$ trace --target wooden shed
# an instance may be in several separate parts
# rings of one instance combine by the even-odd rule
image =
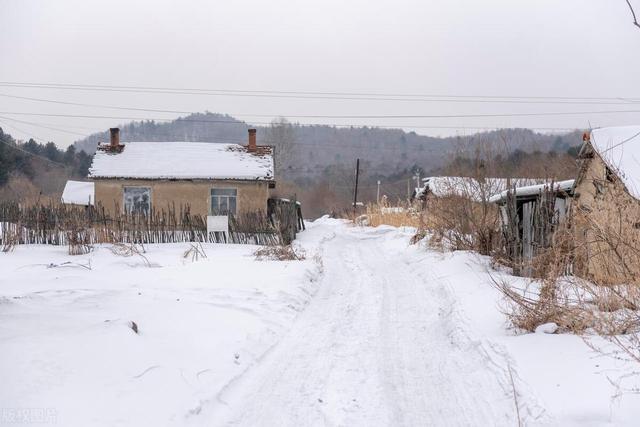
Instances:
[[[570,201],[573,194],[574,180],[558,181],[507,189],[489,199],[500,206],[500,216],[505,245],[505,250],[514,267],[514,274],[529,276],[533,273],[531,263],[533,258],[543,249],[550,247],[553,243],[554,233],[560,223],[564,222],[570,211]]]

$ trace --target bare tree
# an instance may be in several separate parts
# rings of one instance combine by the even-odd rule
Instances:
[[[632,15],[633,19],[633,24],[640,29],[640,22],[639,24],[634,10],[632,5],[631,4],[630,0],[626,0],[627,4],[628,5]]]
[[[285,117],[279,117],[271,121],[270,126],[266,129],[265,138],[266,143],[275,147],[276,174],[282,176],[286,170],[292,167],[296,139],[295,135],[295,131],[292,124]]]

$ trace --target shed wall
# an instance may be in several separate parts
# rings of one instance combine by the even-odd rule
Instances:
[[[605,284],[625,282],[640,277],[640,202],[629,194],[618,177],[609,171],[606,165],[598,155],[594,154],[593,158],[586,160],[575,189],[577,197],[574,214],[574,220],[577,246],[576,273]]]

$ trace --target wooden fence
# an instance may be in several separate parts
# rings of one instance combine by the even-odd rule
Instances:
[[[302,216],[301,205],[294,199],[269,199],[267,213],[271,224],[277,229],[278,233],[281,237],[283,244],[289,244],[295,239],[297,232],[301,231],[305,229],[304,221]]]
[[[0,245],[31,244],[49,244],[56,245],[79,244],[88,245],[102,243],[145,243],[206,242],[269,245],[288,244],[293,240],[298,229],[296,222],[292,223],[290,204],[274,202],[267,215],[263,212],[251,212],[229,217],[229,232],[207,232],[207,217],[191,214],[188,206],[173,207],[165,210],[152,210],[146,213],[121,213],[114,215],[109,215],[102,206],[87,207],[59,204],[42,204],[26,205],[13,202],[0,202]]]

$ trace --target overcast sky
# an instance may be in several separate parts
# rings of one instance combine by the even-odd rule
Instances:
[[[40,0],[0,0],[0,81],[212,89],[476,96],[640,98],[640,30],[632,25],[631,14],[625,0],[408,0],[238,1],[154,0],[142,1]],[[543,112],[596,112],[604,110],[640,110],[640,105],[624,101],[591,100],[589,104],[531,103],[401,101],[395,96],[390,100],[307,99],[303,98],[103,92],[0,86],[0,94],[62,101],[152,109],[223,112],[254,123],[269,121],[269,116],[320,115],[453,115]],[[137,111],[123,111],[22,100],[0,96],[0,127],[21,138],[32,136],[67,146],[81,135],[104,129],[127,120],[14,115],[8,112],[162,118],[174,118],[178,114]],[[640,123],[640,113],[590,114],[531,117],[432,118],[291,118],[304,123],[362,124],[400,127],[430,136],[470,132],[472,127],[580,128]],[[59,133],[41,125],[67,130]],[[640,0],[631,1],[640,13]]]

